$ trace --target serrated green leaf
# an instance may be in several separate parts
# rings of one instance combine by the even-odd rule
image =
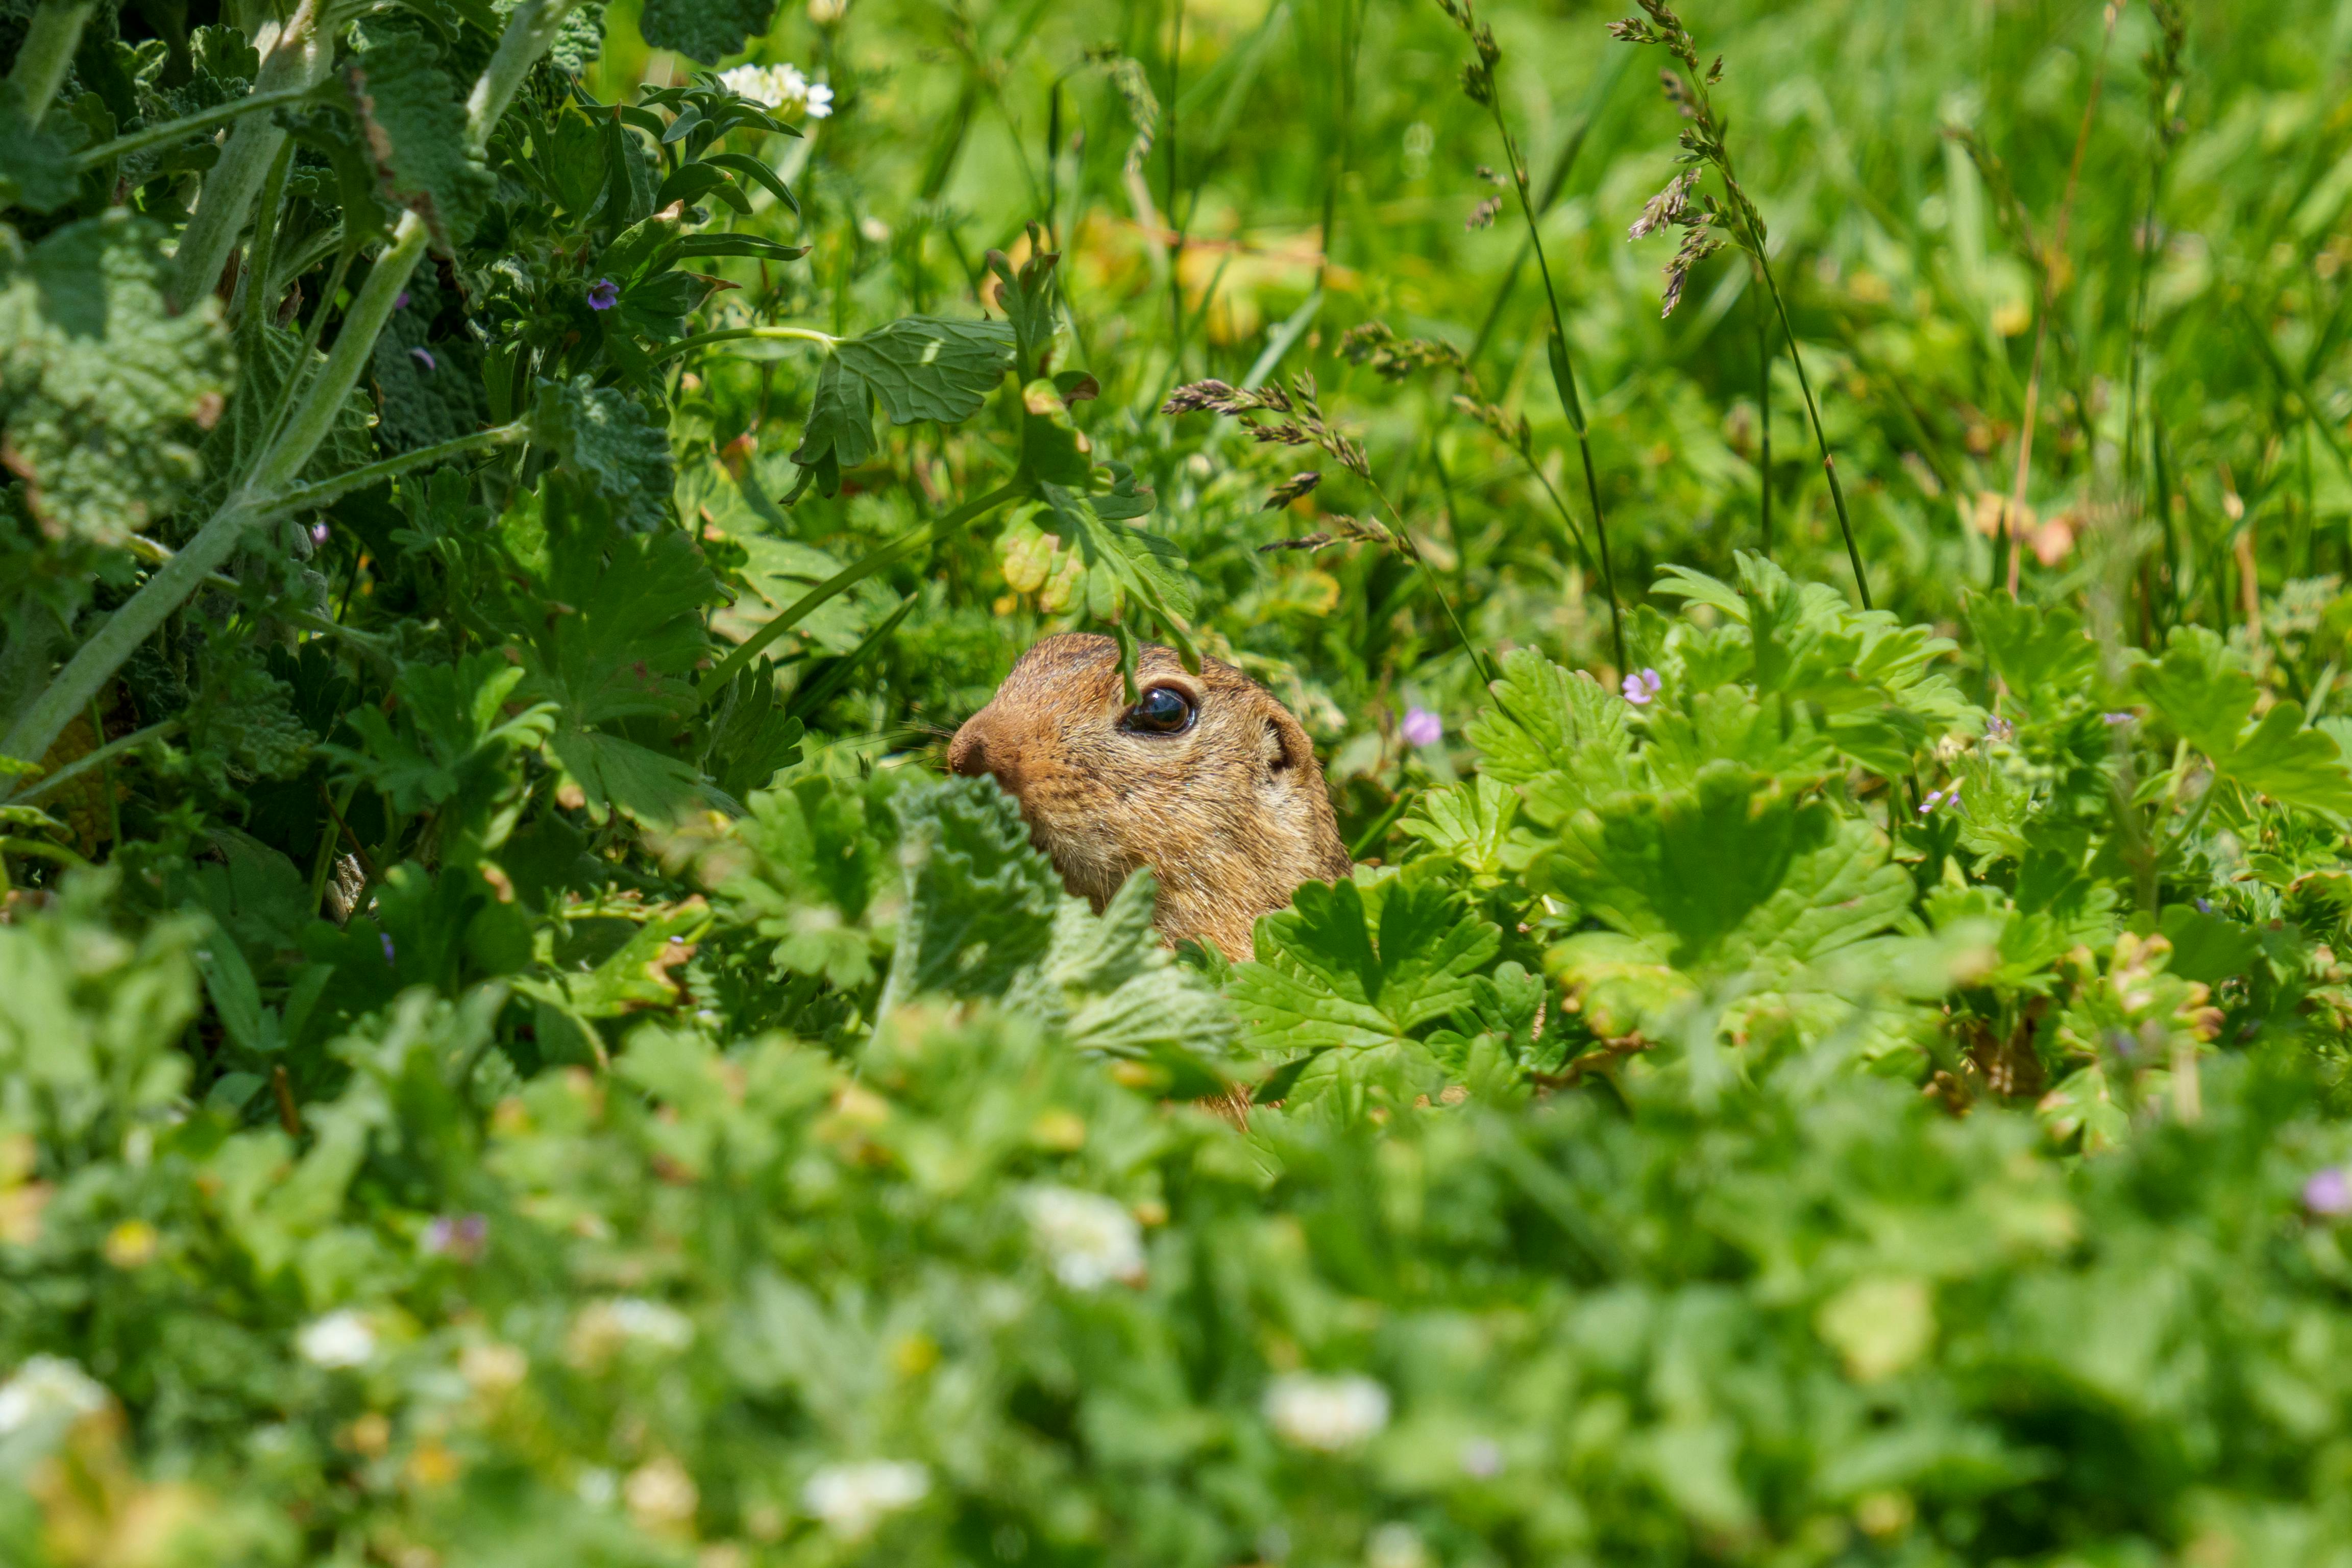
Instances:
[[[990,778],[951,777],[902,791],[895,800],[906,869],[906,912],[900,923],[888,990],[902,997],[934,992],[960,997],[1001,996],[1022,971],[1047,954],[1063,892],[1050,861],[1032,846],[1017,801]]]
[[[2249,728],[2260,689],[2252,677],[2233,666],[2219,636],[2201,626],[2175,627],[2163,659],[2137,667],[2135,683],[2173,731],[2205,754],[2219,773],[2284,805],[2344,816],[2352,815],[2352,776],[2335,737],[2321,730],[2305,728],[2303,708],[2290,700],[2276,703]]]
[[[350,109],[362,128],[388,200],[415,212],[424,220],[436,247],[447,254],[470,240],[495,191],[495,178],[467,147],[466,110],[458,86],[438,65],[438,49],[419,33],[398,33],[352,57],[344,68]]]
[[[29,115],[21,83],[0,78],[0,209],[16,206],[33,213],[49,213],[70,203],[79,192],[82,180],[70,168],[69,159],[79,142],[59,136],[52,127],[34,123]]]
[[[744,48],[747,40],[765,35],[771,26],[777,0],[646,0],[639,19],[639,31],[648,45],[675,51],[692,60],[710,65]]]
[[[670,521],[670,498],[675,483],[667,433],[641,405],[615,387],[598,387],[583,375],[565,383],[541,382],[533,429],[534,439],[554,452],[564,466],[589,481],[613,505],[616,518],[625,527],[643,531],[662,527]]]
[[[1492,689],[1496,707],[1482,710],[1467,728],[1466,738],[1481,752],[1480,771],[1505,784],[1521,784],[1555,771],[1597,786],[1622,779],[1631,751],[1628,703],[1604,689],[1589,674],[1556,666],[1535,648],[1518,648],[1502,657],[1503,679]]]
[[[821,492],[829,496],[838,490],[840,469],[864,464],[876,450],[872,414],[877,399],[895,425],[907,425],[919,418],[952,424],[974,415],[1012,363],[1011,331],[1003,324],[916,317],[898,321],[862,337],[838,342],[820,374],[803,437],[791,460],[813,473]]]
[[[1420,862],[1399,870],[1359,868],[1349,879],[1331,885],[1310,881],[1298,888],[1293,908],[1261,917],[1256,928],[1256,961],[1235,965],[1228,990],[1243,1020],[1244,1041],[1260,1050],[1291,1052],[1313,1047],[1368,1047],[1410,1039],[1415,1031],[1473,1002],[1472,977],[1495,957],[1501,931],[1476,913],[1465,896],[1448,885],[1435,863]]]
[[[204,470],[196,442],[222,416],[232,384],[235,353],[210,295],[176,316],[165,308],[166,233],[160,226],[120,209],[58,229],[26,253],[0,237],[0,416],[6,424],[5,463],[26,482],[26,502],[46,529],[111,543],[169,513],[200,482]]]
[[[1397,829],[1467,869],[1477,879],[1489,881],[1498,879],[1505,869],[1504,858],[1520,802],[1518,794],[1493,774],[1483,773],[1468,784],[1429,790],[1416,797]]]

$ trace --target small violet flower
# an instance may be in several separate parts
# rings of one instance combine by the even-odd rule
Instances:
[[[1622,694],[1626,700],[1636,705],[1645,705],[1654,700],[1662,689],[1663,679],[1654,668],[1645,668],[1640,672],[1624,677],[1622,686]]]
[[[420,1249],[429,1256],[448,1256],[463,1262],[473,1262],[480,1254],[487,1240],[488,1218],[478,1213],[454,1216],[437,1216],[429,1223],[420,1241]]]
[[[2313,1215],[2329,1217],[2338,1217],[2352,1214],[2352,1178],[2342,1166],[2334,1166],[2323,1169],[2312,1175],[2303,1188],[2302,1198],[2305,1208]]]
[[[329,524],[322,520],[314,523],[310,531],[310,536],[314,545],[320,546],[324,545],[331,536],[331,531]]]
[[[610,278],[601,278],[587,289],[587,302],[592,309],[600,311],[610,310],[617,304],[619,288]]]
[[[409,304],[410,295],[407,290],[402,289],[396,297],[394,306],[395,310],[404,309]]]
[[[411,356],[415,358],[429,372],[437,371],[437,363],[432,353],[425,347],[416,346],[409,350]]]
[[[1407,743],[1417,748],[1436,745],[1444,737],[1444,725],[1439,714],[1416,706],[1409,710],[1402,721],[1402,733]]]
[[[2136,716],[2128,711],[2104,712],[2102,716],[2105,722],[2111,726],[2121,726],[2133,722]]]
[[[384,961],[389,966],[395,963],[395,950],[394,941],[388,933],[380,933],[381,948]]]
[[[2014,736],[2014,724],[2006,719],[1996,716],[1989,720],[1986,728],[1986,738],[1995,742],[2006,742]]]
[[[1923,816],[1930,815],[1940,806],[1957,805],[1965,780],[1956,780],[1948,790],[1934,791],[1928,794],[1918,809],[1918,814]]]

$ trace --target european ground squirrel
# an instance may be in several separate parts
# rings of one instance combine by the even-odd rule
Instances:
[[[1207,658],[1194,676],[1168,647],[1145,644],[1138,653],[1138,702],[1126,702],[1115,641],[1102,636],[1074,634],[1046,637],[1022,656],[991,702],[961,726],[950,747],[950,765],[960,774],[992,773],[1020,802],[1035,845],[1050,857],[1070,892],[1101,908],[1137,867],[1150,865],[1160,883],[1156,924],[1164,940],[1204,939],[1235,961],[1253,957],[1253,925],[1257,915],[1285,907],[1301,882],[1345,878],[1351,868],[1310,742],[1297,721],[1264,689],[1232,667]]]

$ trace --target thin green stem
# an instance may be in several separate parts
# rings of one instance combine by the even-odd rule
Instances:
[[[116,757],[152,742],[168,738],[183,730],[183,720],[172,717],[132,731],[101,746],[26,786],[12,804],[30,805],[93,769],[100,768]]]
[[[285,188],[289,173],[294,144],[290,137],[282,142],[266,180],[256,219],[254,237],[232,306],[232,320],[239,336],[241,355],[251,363],[271,303],[267,284],[274,269],[277,235],[283,214]]]
[[[160,143],[181,140],[251,113],[304,100],[316,89],[313,84],[256,93],[176,119],[136,131],[74,154],[68,165],[75,174]]]
[[[714,700],[743,668],[816,608],[866,578],[930,543],[961,531],[1002,504],[1017,499],[1026,491],[1026,483],[1014,479],[967,503],[940,519],[901,534],[815,587],[777,615],[703,677],[698,689],[705,704]]]
[[[1540,235],[1525,163],[1504,118],[1498,94],[1489,92],[1488,105],[1505,150],[1532,254],[1537,262],[1552,330],[1548,350],[1558,394],[1575,434],[1592,515],[1604,589],[1609,600],[1613,660],[1620,676],[1627,672],[1621,598],[1615,583],[1601,494],[1586,421],[1577,388],[1564,321]]]
[[[260,521],[322,508],[343,496],[417,469],[472,453],[516,445],[530,438],[531,423],[526,418],[386,458],[278,495],[257,509],[256,521]]]
[[[1783,297],[1759,247],[1755,253],[1758,268],[1767,286],[1779,318],[1791,362],[1796,370],[1811,430],[1814,436],[1863,607],[1867,610],[1874,607],[1867,579],[1853,535],[1847,507],[1812,390]]]
[[[830,350],[841,341],[837,336],[814,328],[788,326],[753,326],[715,330],[684,338],[649,352],[647,358],[656,364],[676,356],[730,341],[792,341],[815,342]]]
[[[86,22],[95,8],[94,0],[53,0],[35,7],[7,79],[19,88],[26,118],[37,125],[48,109],[66,78]]]

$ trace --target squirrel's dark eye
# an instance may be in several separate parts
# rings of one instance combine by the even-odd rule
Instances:
[[[1121,718],[1121,727],[1130,731],[1152,734],[1177,734],[1190,728],[1197,712],[1192,700],[1181,690],[1172,687],[1159,686],[1145,690],[1137,703]]]

